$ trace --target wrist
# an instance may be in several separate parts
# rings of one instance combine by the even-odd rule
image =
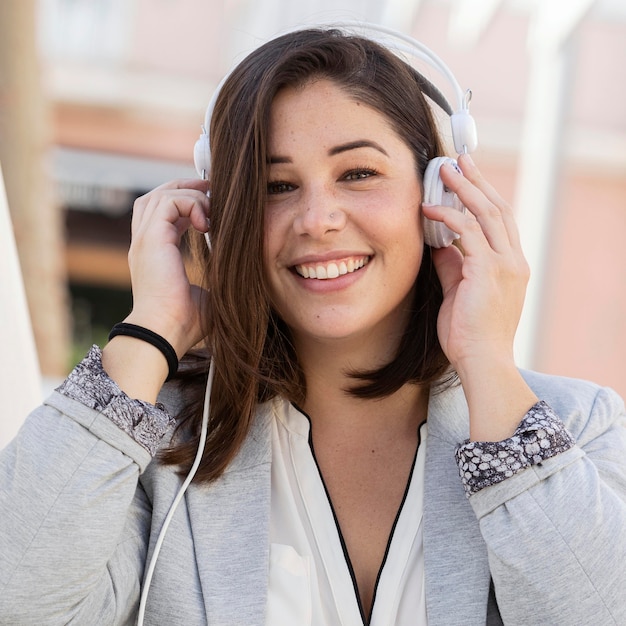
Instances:
[[[462,381],[465,381],[467,385],[482,381],[485,377],[489,377],[498,372],[510,373],[518,371],[512,349],[495,349],[486,344],[481,346],[482,350],[473,350],[470,354],[453,360],[452,365]]]
[[[132,324],[144,328],[161,337],[173,348],[178,360],[192,347],[188,345],[190,333],[185,326],[175,319],[161,316],[147,315],[139,311],[133,310],[122,322],[126,324]]]
[[[511,357],[505,355],[499,358],[490,355],[466,361],[457,372],[468,404],[470,423],[470,441],[501,441],[512,435],[527,412],[539,399],[525,381]]]
[[[172,345],[164,338],[151,330],[144,327],[130,323],[124,322],[114,325],[109,335],[109,341],[117,336],[127,336],[138,339],[147,343],[156,348],[162,355],[166,361],[168,366],[168,375],[167,380],[173,378],[177,371],[179,359]]]
[[[152,345],[134,337],[120,335],[111,339],[102,350],[102,366],[109,376],[127,396],[154,404],[156,401],[161,388],[168,376],[169,370],[167,362],[160,351]]]

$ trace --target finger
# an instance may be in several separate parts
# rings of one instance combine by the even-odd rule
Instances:
[[[190,222],[198,231],[207,232],[207,219],[210,209],[210,202],[206,194],[203,190],[173,187],[160,187],[137,199],[133,208],[133,217],[132,224],[133,232],[139,233],[152,225],[165,221],[175,225],[178,230],[185,231]]]
[[[457,195],[465,207],[475,218],[486,240],[495,251],[502,252],[509,248],[511,244],[506,226],[503,219],[500,207],[492,202],[479,187],[449,164],[445,164],[440,170],[441,178],[444,184]],[[477,229],[472,224],[470,232],[477,233]]]
[[[511,245],[519,246],[519,232],[512,207],[482,175],[479,169],[474,163],[469,154],[464,154],[459,156],[458,163],[464,176],[479,189],[480,189],[487,199],[500,209],[501,214]]]
[[[431,205],[423,204],[422,209],[423,213],[426,218],[444,223],[448,228],[459,235],[462,248],[465,255],[484,254],[495,251],[484,233],[482,227],[475,216],[469,212],[463,213],[451,207],[442,205]]]
[[[195,178],[188,179],[175,179],[164,183],[156,188],[152,191],[156,191],[168,189],[193,189],[201,191],[205,193],[210,189],[210,184],[208,180]]]
[[[529,277],[529,269],[528,264],[521,250],[509,247],[506,253],[498,253],[491,248],[482,232],[481,226],[473,216],[461,213],[451,208],[438,205],[423,205],[424,215],[430,219],[442,221],[453,231],[459,233],[462,252],[455,245],[433,251],[433,257],[444,291],[454,286],[455,275],[468,277],[472,275],[479,275],[484,278],[490,273],[503,279],[526,285]]]
[[[442,287],[444,295],[457,285],[462,278],[463,256],[461,252],[455,245],[433,250],[433,262]]]
[[[468,180],[484,194],[487,199],[495,205],[499,207],[506,205],[506,202],[497,191],[482,175],[480,171],[473,161],[469,154],[463,154],[458,157],[457,162],[464,177]]]
[[[176,179],[162,184],[140,197],[136,199],[133,214],[137,213],[140,219],[150,207],[153,202],[173,191],[178,190],[188,190],[193,194],[198,191],[203,196],[196,196],[202,204],[206,204],[207,210],[209,205],[208,200],[208,194],[210,187],[209,181],[201,179]]]
[[[210,207],[210,201],[206,194],[199,192],[191,194],[186,189],[179,192],[175,192],[170,198],[180,217],[187,219],[195,229],[201,232],[205,232],[209,229],[207,219],[209,215]]]

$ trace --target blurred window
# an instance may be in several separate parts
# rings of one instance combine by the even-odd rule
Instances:
[[[89,62],[116,63],[124,61],[128,54],[133,26],[136,6],[135,0],[39,0],[39,36],[42,53],[47,60],[70,60],[80,62]]]

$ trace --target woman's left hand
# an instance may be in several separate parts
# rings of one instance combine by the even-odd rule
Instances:
[[[443,289],[444,297],[438,320],[439,339],[443,350],[460,377],[470,408],[470,416],[483,421],[476,413],[493,412],[489,407],[500,404],[499,395],[505,392],[504,404],[509,407],[517,392],[522,409],[521,414],[487,434],[489,439],[499,439],[510,435],[519,421],[537,399],[524,382],[515,366],[513,352],[514,337],[521,315],[529,274],[529,267],[523,254],[518,231],[511,208],[482,176],[468,155],[462,155],[458,161],[462,176],[449,165],[442,166],[441,176],[445,185],[456,193],[467,209],[465,215],[448,207],[426,205],[422,208],[426,217],[444,222],[449,228],[460,235],[457,245],[433,251],[433,259]]]

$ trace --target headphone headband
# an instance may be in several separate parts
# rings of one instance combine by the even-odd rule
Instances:
[[[475,122],[469,112],[469,105],[471,98],[471,91],[462,89],[452,72],[439,56],[419,41],[398,31],[380,25],[364,22],[345,22],[321,24],[315,26],[304,26],[285,31],[281,35],[289,34],[316,27],[340,29],[367,38],[399,55],[408,55],[426,63],[436,70],[450,83],[456,99],[456,108],[452,107],[438,88],[430,81],[420,74],[426,88],[422,91],[450,116],[453,143],[457,154],[474,152],[478,142]],[[232,70],[222,78],[211,99],[206,110],[202,132],[194,148],[194,162],[199,175],[203,178],[208,178],[211,161],[210,144],[208,135],[213,111],[222,86],[231,74]],[[408,63],[407,59],[401,56],[402,60]]]
[[[334,27],[348,31],[352,31],[374,41],[395,52],[401,52],[421,60],[435,69],[446,78],[454,90],[459,110],[465,107],[465,99],[464,92],[452,72],[442,59],[426,46],[417,40],[399,31],[384,26],[365,22],[351,21],[334,24]]]

